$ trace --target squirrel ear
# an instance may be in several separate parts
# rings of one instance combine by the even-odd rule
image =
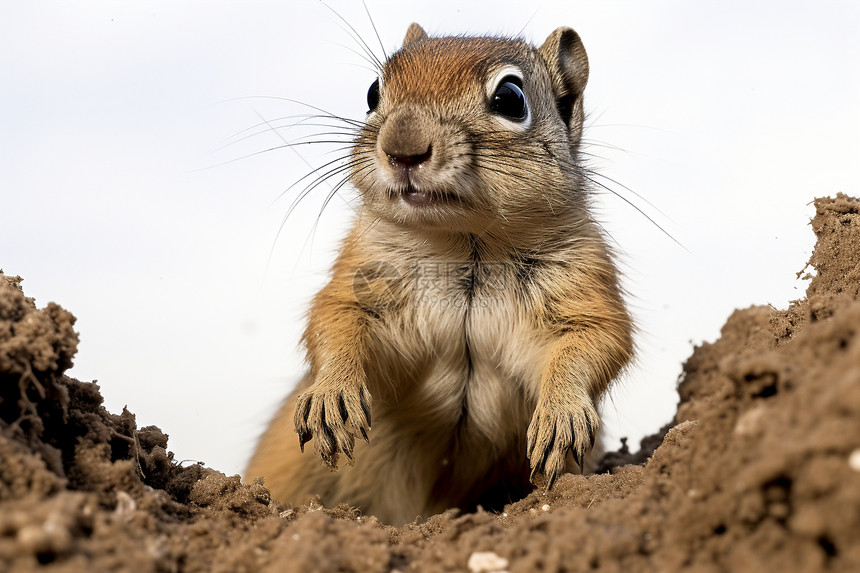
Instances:
[[[407,31],[403,42],[403,46],[405,46],[416,41],[427,39],[428,35],[420,25],[416,23],[411,23]]]
[[[581,109],[580,100],[588,80],[589,70],[588,58],[585,49],[579,36],[573,29],[566,27],[560,27],[551,33],[539,49],[540,54],[545,63],[550,74],[558,107],[563,120],[569,124],[576,107]]]
[[[579,36],[573,29],[566,27],[560,27],[551,33],[539,50],[548,67],[554,83],[558,82],[564,91],[557,95],[566,95],[570,93],[582,94],[588,81],[589,68],[587,54]]]

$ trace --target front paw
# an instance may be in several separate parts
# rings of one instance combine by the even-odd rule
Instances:
[[[585,455],[593,447],[599,423],[598,415],[591,399],[584,397],[580,400],[562,400],[540,399],[527,432],[527,448],[531,469],[530,479],[533,484],[536,473],[541,473],[548,478],[546,489],[548,490],[565,468],[565,460],[568,450],[572,453],[575,461],[582,468]]]
[[[319,381],[297,397],[295,417],[294,421],[300,447],[304,452],[304,444],[314,437],[315,452],[330,467],[336,470],[339,452],[343,452],[351,464],[353,460],[352,455],[356,437],[360,434],[367,442],[371,423],[371,396],[364,384],[352,384],[341,382]]]

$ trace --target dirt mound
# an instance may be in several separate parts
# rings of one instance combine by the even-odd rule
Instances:
[[[844,571],[860,571],[860,201],[841,195],[834,199],[818,199],[813,228],[819,240],[809,264],[815,269],[805,298],[784,311],[759,306],[733,313],[716,342],[700,345],[686,363],[680,387],[681,400],[673,427],[648,441],[655,446],[633,454],[624,450],[604,459],[609,472],[586,476],[564,475],[547,495],[538,490],[498,514],[449,512],[395,529],[345,507],[326,509],[314,503],[292,508],[272,500],[261,483],[246,484],[200,465],[181,466],[167,450],[167,436],[154,426],[137,429],[132,413],[110,414],[102,406],[98,386],[64,377],[78,344],[72,316],[54,303],[39,311],[20,289],[20,278],[0,275],[0,571],[54,570],[61,571],[512,571]]]

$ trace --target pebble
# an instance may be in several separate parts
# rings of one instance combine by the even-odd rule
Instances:
[[[853,450],[849,456],[848,461],[850,467],[855,471],[860,472],[860,448]]]
[[[508,560],[499,556],[494,552],[473,552],[468,561],[468,568],[473,573],[503,573],[508,565]]]
[[[136,509],[136,504],[133,498],[125,491],[118,491],[116,494],[117,503],[113,514],[119,518],[123,518],[127,521],[131,520]]]
[[[738,419],[734,429],[734,433],[743,436],[753,436],[760,435],[762,431],[762,426],[766,421],[767,409],[763,406],[759,406],[743,413]]]

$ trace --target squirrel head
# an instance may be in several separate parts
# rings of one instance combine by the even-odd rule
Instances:
[[[351,181],[361,193],[365,206],[373,215],[410,227],[424,227],[463,233],[482,233],[497,227],[515,231],[519,226],[552,225],[552,220],[572,211],[582,203],[582,179],[578,159],[584,113],[582,95],[588,79],[588,58],[579,36],[570,28],[557,28],[538,49],[519,39],[492,37],[430,37],[418,24],[409,26],[402,47],[387,60],[368,92],[368,116],[353,145]]]

